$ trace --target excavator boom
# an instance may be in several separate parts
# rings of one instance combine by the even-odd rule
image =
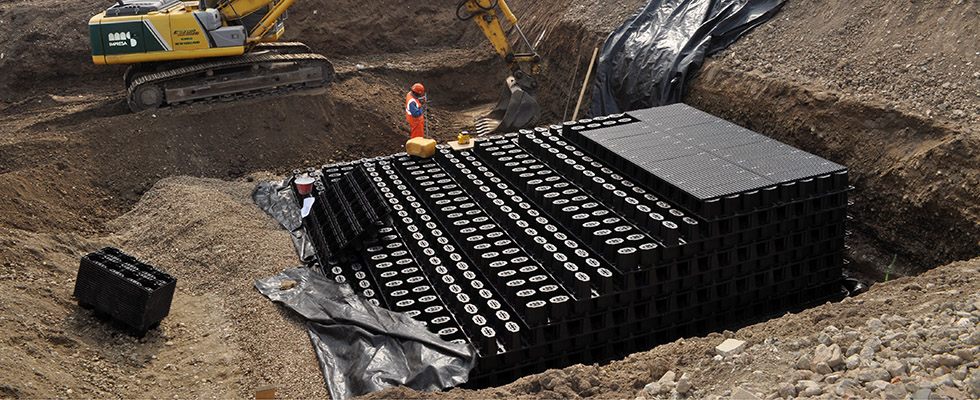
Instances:
[[[457,4],[456,15],[460,20],[473,20],[481,29],[498,54],[508,63],[512,75],[506,79],[506,85],[497,104],[490,113],[477,121],[477,129],[479,133],[499,132],[510,132],[533,126],[540,116],[540,108],[534,94],[538,86],[537,76],[539,72],[540,58],[517,24],[517,19],[504,0],[463,0]],[[498,8],[508,21],[519,33],[529,51],[525,53],[514,53],[497,13]]]

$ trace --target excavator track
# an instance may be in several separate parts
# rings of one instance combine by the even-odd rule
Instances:
[[[132,64],[127,69],[124,75],[124,83],[127,90],[136,78],[145,75],[198,64],[200,60],[195,61],[189,60],[177,60],[179,61],[157,62],[152,62]],[[307,45],[301,42],[259,42],[249,54],[259,54],[268,52],[272,52],[280,54],[292,54],[311,53],[312,51]]]
[[[310,53],[311,49],[305,44],[301,42],[259,42],[253,50],[252,53],[269,50],[270,51],[274,51],[281,54],[287,54]]]
[[[276,46],[259,46],[260,52],[195,64],[153,73],[140,75],[132,79],[127,94],[129,107],[135,112],[159,107],[219,101],[232,101],[247,98],[281,93],[300,89],[321,87],[334,81],[334,70],[332,64],[322,55],[309,53],[281,54],[275,51],[302,48],[291,43],[280,43]],[[266,52],[260,50],[274,50]]]

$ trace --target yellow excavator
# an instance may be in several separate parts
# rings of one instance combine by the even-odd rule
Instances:
[[[214,101],[224,101],[297,89],[327,86],[334,78],[334,67],[324,56],[312,53],[305,44],[293,42],[277,42],[284,32],[283,18],[294,0],[118,0],[112,6],[89,20],[90,44],[93,62],[97,64],[131,64],[124,76],[129,107],[135,112],[170,105]],[[498,131],[520,129],[536,122],[539,109],[532,93],[537,86],[538,56],[532,51],[523,55],[513,53],[496,13],[498,8],[519,31],[516,18],[503,0],[463,0],[456,6],[457,18],[475,21],[512,70],[504,97],[488,117],[498,124]],[[520,64],[531,63],[528,73],[521,69]]]
[[[333,65],[322,55],[312,53],[302,43],[276,43],[284,30],[282,19],[292,0],[204,0],[187,2],[178,0],[118,0],[116,4],[89,20],[90,43],[93,61],[97,64],[131,64],[124,77],[130,107],[134,112],[169,105],[218,100],[228,100],[300,88],[317,87],[331,83],[334,75]]]
[[[496,132],[510,132],[535,125],[540,115],[540,107],[534,95],[538,85],[537,77],[540,71],[540,58],[518,24],[517,19],[504,0],[463,0],[456,5],[456,17],[461,20],[472,20],[477,23],[494,48],[508,64],[512,74],[508,77],[500,100],[489,114],[477,121],[477,129],[479,133]],[[497,15],[498,8],[516,30],[528,50],[524,53],[515,53]]]

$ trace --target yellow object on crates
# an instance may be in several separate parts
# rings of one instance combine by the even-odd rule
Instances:
[[[468,133],[464,132],[457,135],[457,143],[461,145],[466,145],[470,143],[470,136]]]
[[[407,141],[406,146],[406,152],[410,155],[422,158],[427,158],[434,155],[436,148],[436,141],[431,139],[423,138],[414,138]]]

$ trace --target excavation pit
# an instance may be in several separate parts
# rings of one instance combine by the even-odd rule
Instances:
[[[354,180],[373,185],[391,211],[390,217],[378,219],[362,242],[340,253],[317,218],[333,205],[318,201],[304,224],[314,233],[320,271],[380,306],[410,315],[447,341],[473,344],[480,358],[467,386],[482,387],[503,384],[527,374],[578,363],[602,362],[679,338],[735,327],[844,297],[841,289],[848,185],[846,168],[681,104],[525,131],[480,141],[473,150],[455,151],[443,145],[432,159],[420,159],[401,154],[326,166],[313,174],[318,180],[316,197],[327,185]]]

